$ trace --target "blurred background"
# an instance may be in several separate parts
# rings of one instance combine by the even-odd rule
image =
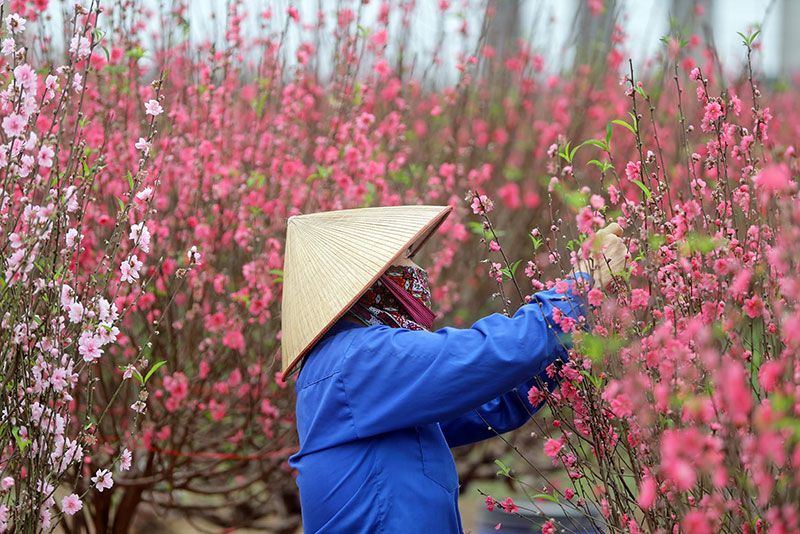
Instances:
[[[796,30],[800,15],[800,3],[794,0],[608,0],[594,3],[599,14],[592,14],[593,3],[582,0],[493,0],[492,4],[497,14],[493,22],[488,44],[500,51],[520,37],[546,58],[544,70],[549,73],[558,73],[578,65],[610,46],[617,25],[627,37],[627,45],[636,68],[646,65],[658,50],[661,38],[669,33],[671,28],[681,28],[686,38],[695,33],[716,49],[721,63],[735,69],[742,63],[741,40],[735,32],[757,27],[762,29],[761,50],[763,54],[757,60],[766,76],[772,79],[786,79],[800,68],[800,36]],[[424,66],[433,55],[443,61],[438,73],[441,83],[451,83],[457,78],[456,59],[458,50],[473,50],[479,35],[475,30],[484,16],[484,4],[473,0],[453,0],[451,13],[441,18],[437,0],[419,1],[394,0],[393,4],[412,5],[407,29],[411,37],[406,55],[419,57],[418,63]],[[209,41],[223,45],[228,12],[225,0],[192,0],[185,11],[187,36],[195,43]],[[323,11],[330,21],[342,3],[337,0],[248,0],[242,3],[254,14],[268,9],[280,17],[290,5],[298,8],[302,22],[311,23]],[[163,39],[182,40],[184,28],[177,28],[175,36],[163,35],[159,17],[152,17],[141,36],[144,43],[152,46]],[[373,0],[362,7],[362,26],[369,27],[377,18],[381,3]],[[241,22],[242,35],[247,39],[257,36],[260,28],[258,16],[252,15]],[[171,1],[141,0],[137,4],[156,13],[172,10]],[[285,44],[291,49],[313,31],[309,26],[304,32],[288,31]],[[63,20],[63,6],[51,1],[49,12],[55,21]],[[331,35],[320,35],[320,51],[329,50],[335,40]],[[436,38],[441,26],[451,38],[438,43]],[[401,31],[402,21],[396,17],[389,30]],[[473,30],[462,36],[459,29],[465,20]],[[398,41],[389,42],[389,57],[397,52]],[[326,65],[320,65],[321,72],[326,72]]]

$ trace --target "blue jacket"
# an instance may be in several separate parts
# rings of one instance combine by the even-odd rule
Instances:
[[[290,465],[297,470],[305,534],[397,533],[462,534],[458,504],[458,477],[450,447],[476,442],[521,427],[539,407],[528,404],[527,391],[539,379],[553,387],[544,370],[557,359],[567,360],[567,353],[541,312],[550,320],[554,305],[573,318],[583,313],[583,300],[569,294],[570,300],[552,290],[542,292],[510,318],[497,313],[483,318],[467,329],[445,328],[432,332],[376,326],[365,327],[344,321],[337,322],[310,353],[296,383],[296,412],[300,449],[290,460]]]

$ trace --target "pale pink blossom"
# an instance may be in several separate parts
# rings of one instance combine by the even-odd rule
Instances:
[[[2,127],[7,136],[12,138],[21,135],[25,128],[27,122],[20,114],[13,113],[3,118]]]
[[[39,149],[38,160],[40,167],[48,168],[52,167],[53,162],[53,158],[55,153],[52,147],[48,145],[44,145]]]
[[[69,311],[69,318],[72,323],[76,323],[80,322],[82,318],[84,313],[84,309],[82,303],[77,301],[73,301],[68,305]]]
[[[106,489],[110,489],[114,484],[111,472],[105,469],[97,469],[95,476],[90,479],[96,485],[96,489],[100,492],[102,492]]]
[[[137,193],[136,196],[139,200],[147,201],[152,197],[153,189],[153,188],[148,186]]]
[[[201,262],[201,256],[197,249],[197,247],[193,245],[187,253],[188,258],[191,265],[195,265]]]
[[[77,229],[71,227],[67,232],[65,238],[65,242],[66,246],[72,248],[75,243],[75,239],[78,235]],[[81,239],[83,238],[83,234],[81,234]]]
[[[91,52],[89,39],[83,36],[77,34],[72,37],[70,41],[70,45],[69,49],[70,53],[76,54],[79,60],[80,59],[87,57]]]
[[[79,354],[83,355],[83,360],[87,362],[91,362],[99,359],[103,352],[100,341],[97,337],[92,335],[90,331],[86,330],[81,335],[79,339]]]
[[[38,76],[30,65],[26,64],[21,64],[14,68],[14,78],[21,86],[27,90],[35,90],[36,88]]]
[[[61,502],[61,505],[63,512],[69,515],[73,515],[82,509],[82,503],[78,495],[74,493],[64,497]]]
[[[42,505],[42,507],[40,510],[40,522],[42,529],[46,530],[50,529],[52,517],[52,513],[46,505]]]
[[[144,222],[139,222],[141,223],[131,225],[131,230],[129,235],[129,239],[134,242],[134,245],[138,246],[143,252],[148,253],[150,250],[149,246],[150,242],[150,233],[148,228]]]
[[[80,93],[83,87],[83,78],[81,74],[76,72],[73,76],[72,86],[73,90],[77,93]]]
[[[163,112],[163,108],[157,100],[151,99],[145,103],[146,114],[154,116],[158,116]]]
[[[13,14],[8,15],[5,20],[7,29],[12,33],[20,33],[25,31],[26,19],[15,13],[11,13]]]
[[[2,40],[2,48],[0,51],[3,55],[12,55],[15,51],[15,41],[11,38],[7,38]]]
[[[132,461],[132,453],[128,448],[123,449],[121,456],[120,467],[120,471],[126,471],[130,469]]]
[[[486,195],[474,196],[473,198],[471,206],[474,214],[483,214],[491,212],[493,208],[493,203]]]
[[[135,283],[133,282],[141,276],[139,272],[143,264],[135,254],[130,256],[127,260],[123,261],[120,266],[121,276],[122,281],[125,281],[129,283]]]
[[[57,368],[54,369],[50,378],[50,382],[53,387],[54,391],[60,392],[64,390],[68,384],[69,374],[66,368]]]
[[[68,214],[78,210],[80,207],[77,197],[77,186],[71,185],[65,189],[64,196],[66,200],[66,207]]]
[[[145,156],[149,154],[150,148],[150,144],[144,137],[139,137],[138,141],[134,145],[137,150],[143,151]]]
[[[16,233],[11,233],[9,237],[9,241],[11,245],[12,248],[16,249],[22,246],[22,238]]]

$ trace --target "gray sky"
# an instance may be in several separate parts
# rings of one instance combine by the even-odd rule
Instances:
[[[781,70],[781,0],[774,7],[765,20],[764,15],[771,0],[716,0],[714,9],[710,10],[715,41],[723,64],[729,69],[738,70],[746,54],[737,32],[746,33],[749,26],[764,22],[761,35],[762,49],[756,56],[757,69],[769,76],[776,76]],[[576,7],[580,0],[520,0],[522,4],[521,21],[522,32],[532,34],[532,46],[545,57],[545,67],[548,72],[558,72],[571,61],[571,50],[565,49]],[[638,67],[662,45],[658,40],[668,32],[667,10],[670,0],[617,0],[622,6],[623,19],[621,23],[628,37],[624,49]],[[418,54],[420,64],[427,65],[436,44],[435,39],[441,22],[437,0],[417,0],[412,23],[414,53]],[[271,6],[275,23],[285,20],[287,6],[294,5],[299,9],[303,23],[314,20],[318,3],[331,14],[340,2],[332,0],[245,0],[252,12],[243,25],[245,35],[254,35],[258,30],[256,14]],[[225,0],[191,0],[188,16],[190,21],[190,39],[198,41],[210,38],[221,41],[225,20]],[[461,12],[470,24],[469,42],[473,44],[479,30],[478,25],[482,12],[479,6],[482,0],[451,0],[451,6],[444,20],[448,33],[454,36],[461,23]],[[460,39],[453,38],[439,51],[444,63],[441,74],[451,80],[457,76],[455,53],[464,46]],[[295,25],[287,37],[287,43],[292,49],[301,41],[314,41],[310,31],[299,31]],[[364,8],[363,26],[372,27],[380,6],[380,0],[372,0]],[[156,9],[160,5],[170,5],[170,0],[139,0]],[[154,17],[149,24],[149,33],[159,28],[158,17]],[[357,0],[343,0],[344,4],[356,9]],[[51,2],[51,9],[55,14],[60,8],[60,2]],[[182,31],[175,27],[175,39],[181,39]],[[330,50],[330,41],[322,44],[321,48]],[[336,20],[331,15],[329,29]],[[209,17],[212,12],[218,14],[216,18]],[[398,24],[393,31],[401,31]],[[782,0],[791,3],[800,0]]]

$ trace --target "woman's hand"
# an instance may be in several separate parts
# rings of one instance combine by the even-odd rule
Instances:
[[[604,228],[598,231],[595,235],[592,248],[591,259],[580,260],[574,267],[573,272],[585,272],[591,275],[594,282],[594,287],[600,289],[606,289],[613,280],[613,273],[617,273],[625,270],[629,259],[629,253],[621,238],[623,230],[618,223],[611,223]]]

